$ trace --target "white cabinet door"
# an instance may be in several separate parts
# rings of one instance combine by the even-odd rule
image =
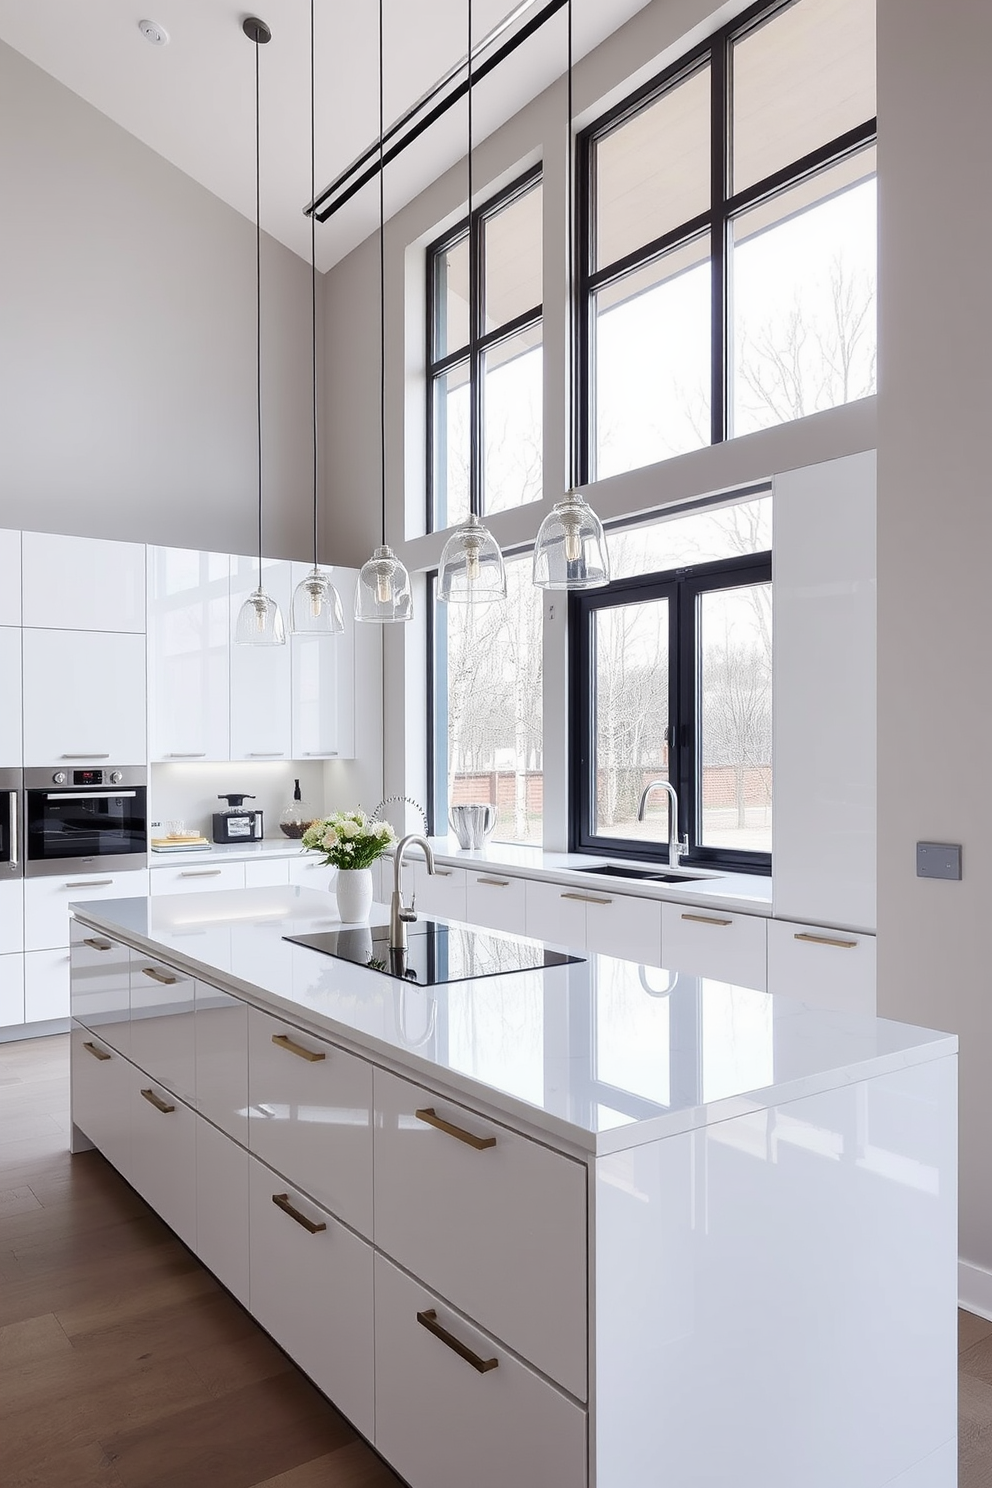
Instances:
[[[118,872],[73,875],[70,870],[65,877],[45,877],[25,880],[24,889],[25,912],[25,949],[30,950],[67,946],[71,943],[69,905],[74,902],[88,902],[117,898],[144,897],[148,891],[148,873],[143,868]]]
[[[194,1011],[195,982],[189,975],[154,958],[132,951],[130,962],[130,1060],[190,1105],[195,1105],[196,1089]]]
[[[250,1306],[252,1314],[343,1413],[369,1440],[374,1438],[374,1372],[373,1253],[371,1247],[286,1181],[252,1158],[250,1164]]]
[[[254,646],[234,642],[234,629],[241,606],[258,584],[258,560],[236,557],[232,561],[231,598],[230,704],[231,708],[231,760],[265,760],[292,758],[291,679],[291,649],[288,638],[289,610],[291,595],[291,565],[287,562],[264,562],[263,583],[267,593],[279,604],[287,631],[287,644]]]
[[[230,755],[230,555],[171,548],[149,547],[148,562],[149,758],[162,761],[227,760]]]
[[[203,1118],[196,1120],[196,1221],[197,1253],[200,1259],[246,1308],[249,1303],[249,1154]]]
[[[20,1026],[24,1021],[24,957],[19,954],[0,955],[0,1027]]]
[[[405,874],[412,868],[412,889],[416,896],[416,910],[419,915],[438,915],[447,918],[463,921],[467,918],[467,875],[465,870],[437,864],[434,876],[429,874],[422,860],[412,859],[404,869]],[[386,878],[381,892],[384,901],[388,901],[392,891],[393,875],[393,859],[389,857],[383,861]],[[410,893],[410,879],[404,883],[404,892]]]
[[[524,1488],[582,1488],[586,1481],[586,1414],[581,1408],[413,1278],[403,1274],[380,1255],[375,1256],[376,1448],[413,1488]]]
[[[22,626],[21,593],[21,532],[0,528],[0,626],[18,627]]]
[[[0,627],[0,676],[3,686],[3,705],[0,709],[0,768],[19,768],[22,763],[22,679],[21,630],[10,626]]]
[[[480,873],[475,871],[468,871],[466,919],[471,923],[515,934],[526,934],[525,882],[523,878],[509,876],[497,871]]]
[[[23,911],[23,880],[16,878],[6,880],[0,879],[0,954],[10,954],[22,951],[24,942]]]
[[[245,861],[244,866],[245,888],[279,886],[289,883],[289,858],[261,858]]]
[[[131,1068],[125,1059],[101,1037],[85,1027],[74,1026],[71,1032],[70,1051],[71,1097],[72,1120],[107,1159],[124,1175],[128,1177],[130,1164],[130,1080]]]
[[[651,966],[662,966],[662,907],[660,902],[641,897],[591,889],[582,891],[586,896],[586,947],[589,952],[597,952]]]
[[[127,1056],[130,1044],[130,949],[73,919],[71,926],[71,1016],[99,1035],[102,1041]]]
[[[70,1014],[70,955],[68,947],[27,952],[24,957],[24,1021],[28,1024],[68,1018]]]
[[[206,863],[201,867],[191,865],[162,867],[156,866],[150,871],[150,891],[153,896],[168,894],[184,894],[224,889],[244,888],[245,884],[244,863],[238,862]]]
[[[292,754],[294,759],[330,757],[353,758],[355,750],[355,629],[353,617],[355,570],[331,569],[332,580],[340,593],[345,627],[344,633],[334,637],[295,635],[291,638],[292,692]],[[294,589],[310,570],[312,565],[293,563],[291,576]]]
[[[766,989],[766,921],[761,917],[666,902],[662,909],[662,962],[668,970],[692,973],[705,978],[760,990]]]
[[[27,629],[23,632],[24,758],[26,766],[96,764],[142,765],[146,761],[145,640],[141,635],[47,629]]]
[[[192,1250],[196,1250],[196,1124],[198,1119],[194,1111],[165,1088],[150,1080],[146,1073],[129,1066],[132,1183],[156,1212]]]
[[[197,1109],[203,1116],[244,1145],[248,1143],[248,1010],[246,1002],[198,980],[195,990],[195,1045]]]
[[[772,920],[768,924],[768,991],[822,1007],[876,1015],[876,945],[875,936],[814,925]]]
[[[24,531],[22,555],[23,595],[23,626],[73,630],[145,633],[145,548],[140,544]]]
[[[527,880],[525,887],[526,915],[526,932],[529,936],[559,945],[573,951],[583,951],[586,944],[586,916],[584,900],[580,897],[581,891],[571,891],[562,885],[536,880]]]

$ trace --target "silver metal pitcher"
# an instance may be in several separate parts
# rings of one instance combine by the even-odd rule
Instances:
[[[494,829],[497,819],[496,808],[489,804],[461,804],[452,807],[449,814],[449,821],[461,848],[465,850],[480,850]]]

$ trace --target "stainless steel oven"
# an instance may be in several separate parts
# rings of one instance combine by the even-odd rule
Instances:
[[[67,768],[24,770],[24,872],[28,877],[60,874],[70,866],[74,874],[143,867],[147,864],[147,773],[145,767]]]
[[[0,773],[0,881],[13,877],[21,877],[23,873],[23,836],[21,815],[23,775],[21,769],[2,769]]]

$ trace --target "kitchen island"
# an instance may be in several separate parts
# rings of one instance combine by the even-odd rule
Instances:
[[[286,940],[339,928],[330,896],[285,887],[77,905],[72,934],[74,1144],[97,1146],[414,1488],[860,1488],[948,1488],[955,1482],[956,1041],[953,1037],[596,955],[538,971],[477,975],[426,988]],[[368,926],[342,931],[359,960],[373,949]]]

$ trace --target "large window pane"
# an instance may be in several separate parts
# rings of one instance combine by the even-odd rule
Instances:
[[[770,551],[772,546],[772,500],[770,496],[709,510],[701,510],[664,519],[656,519],[646,526],[612,531],[607,534],[612,578],[619,579],[644,574],[662,573],[678,568]]]
[[[772,774],[772,608],[770,583],[708,592],[699,596],[699,718],[701,775],[701,842],[708,847],[771,852]]]
[[[437,254],[434,263],[435,283],[434,287],[435,311],[434,342],[434,359],[439,360],[467,346],[469,341],[469,261],[468,234]]]
[[[875,7],[874,0],[799,0],[738,41],[733,48],[733,190],[742,190],[875,116]]]
[[[540,323],[493,346],[483,357],[484,478],[483,511],[494,512],[541,499],[543,492],[543,362],[542,329]]]
[[[595,268],[604,268],[709,209],[710,111],[709,67],[705,67],[597,141],[594,148]]]
[[[643,787],[654,779],[668,779],[667,727],[669,719],[669,600],[663,599],[599,608],[594,612],[595,770],[594,833],[603,836],[668,840],[667,824],[659,829],[658,815],[666,814],[666,793],[658,791],[651,799],[649,812],[644,823],[636,818]]]
[[[599,291],[594,297],[595,373],[595,478],[601,479],[701,447],[710,442],[710,382],[711,273],[707,240],[698,240],[672,252]]]
[[[469,364],[465,362],[436,377],[433,383],[433,527],[439,529],[464,521],[469,513],[470,405]]]
[[[485,266],[485,334],[540,306],[543,298],[542,248],[543,240],[542,213],[542,189],[540,182],[484,221],[483,261]]]
[[[733,233],[733,433],[743,434],[872,394],[876,386],[876,218],[873,148],[838,164],[735,219]]]
[[[435,829],[444,832],[449,804],[488,803],[497,806],[496,840],[540,844],[542,837],[543,783],[542,650],[542,592],[531,584],[532,556],[507,561],[508,598],[506,605],[435,605],[437,748],[447,752],[446,767],[439,772]],[[448,801],[440,800],[446,783]]]

